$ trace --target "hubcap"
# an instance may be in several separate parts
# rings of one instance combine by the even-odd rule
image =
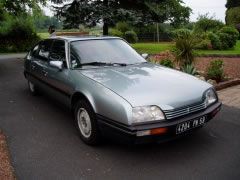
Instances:
[[[80,108],[78,111],[77,116],[78,126],[80,130],[82,135],[86,138],[89,138],[90,137],[92,128],[91,125],[90,117],[88,113],[84,108]]]
[[[34,89],[34,84],[30,82],[29,83],[29,87],[31,92],[32,92],[36,91]]]

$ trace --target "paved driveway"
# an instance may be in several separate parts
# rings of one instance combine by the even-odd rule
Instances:
[[[128,146],[108,141],[103,145],[99,147],[89,147],[82,143],[78,136],[69,112],[45,96],[33,97],[28,93],[27,86],[22,74],[23,68],[22,61],[15,59],[9,60],[0,60],[0,128],[4,131],[7,136],[11,156],[16,173],[18,179],[22,179],[26,180],[31,179],[42,179],[46,180],[51,179],[146,179],[218,179],[239,179],[240,175],[240,110],[236,108],[224,105],[220,114],[205,127],[192,135],[178,140],[162,144],[157,144],[138,146]]]
[[[224,103],[223,104],[233,107],[238,108],[240,109],[240,85],[232,87],[219,91],[221,92],[219,92],[219,96],[220,100]]]

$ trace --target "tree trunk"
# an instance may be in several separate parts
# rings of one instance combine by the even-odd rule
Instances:
[[[103,35],[108,35],[108,25],[105,21],[104,23],[103,28]]]
[[[108,24],[106,19],[103,19],[104,24],[103,25],[103,35],[108,35]],[[108,0],[103,0],[103,3],[107,10],[108,6]]]

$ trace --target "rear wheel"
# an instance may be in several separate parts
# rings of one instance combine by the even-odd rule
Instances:
[[[28,82],[28,86],[29,90],[31,93],[31,94],[35,96],[39,94],[39,91],[35,84],[29,81]]]
[[[91,145],[95,145],[99,144],[100,140],[100,134],[97,123],[95,114],[92,108],[86,100],[81,100],[76,104],[74,113],[77,127],[78,131],[79,131],[80,137],[85,143]]]

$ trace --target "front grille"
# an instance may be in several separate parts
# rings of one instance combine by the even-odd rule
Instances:
[[[170,110],[165,110],[164,112],[166,116],[167,119],[172,119],[182,116],[193,113],[194,112],[200,111],[206,108],[206,104],[207,103],[203,102],[199,104],[193,104],[195,105],[188,106],[181,108]]]

